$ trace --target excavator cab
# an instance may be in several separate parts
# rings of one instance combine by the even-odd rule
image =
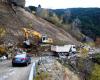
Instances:
[[[48,37],[45,35],[43,35],[41,39],[41,42],[44,43],[48,42]]]
[[[42,37],[42,41],[40,42],[47,44],[53,43],[53,41],[50,37],[49,39],[47,35],[43,35]]]

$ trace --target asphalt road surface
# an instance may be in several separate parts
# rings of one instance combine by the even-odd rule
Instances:
[[[31,67],[32,64],[28,65],[29,66],[24,66],[12,67],[11,61],[9,60],[5,60],[7,61],[0,62],[0,80],[28,80],[29,75]]]

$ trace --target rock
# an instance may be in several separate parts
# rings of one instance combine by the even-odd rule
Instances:
[[[25,0],[9,0],[10,2],[11,3],[15,5],[15,6],[24,7],[25,7]]]
[[[13,6],[25,7],[25,0],[0,0],[0,4],[2,2],[3,3],[7,3],[15,5]]]
[[[0,4],[2,2],[6,2],[7,4],[8,0],[0,0]]]

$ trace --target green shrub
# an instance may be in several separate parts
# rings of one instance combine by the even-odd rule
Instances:
[[[4,36],[6,32],[5,29],[0,26],[0,37],[3,37]]]
[[[100,80],[100,65],[96,64],[95,64],[90,76],[91,77],[87,80]]]
[[[35,78],[35,79],[32,80],[48,80],[48,73],[46,72],[42,72],[38,74],[37,74]]]
[[[96,53],[98,54],[95,54],[92,60],[93,60],[93,62],[100,64],[100,53]]]

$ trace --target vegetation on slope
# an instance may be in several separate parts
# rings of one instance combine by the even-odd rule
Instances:
[[[72,36],[76,38],[78,40],[84,41],[85,40],[86,42],[86,39],[89,41],[92,41],[92,39],[94,40],[99,37],[100,37],[100,30],[99,28],[100,24],[99,20],[100,22],[100,8],[77,8],[61,9],[52,10],[50,9],[45,9],[41,8],[41,6],[37,8],[33,6],[28,7],[33,11],[36,11],[36,15],[38,15],[43,18],[59,27],[65,30],[71,34],[72,34]],[[39,14],[37,14],[38,9],[37,11],[38,8],[39,10]],[[89,38],[89,39],[86,38],[86,36],[90,37]]]
[[[76,18],[80,21],[80,25],[79,23],[78,27],[82,33],[94,39],[96,38],[94,37],[100,36],[100,29],[99,28],[100,24],[99,20],[100,22],[100,8],[70,8],[68,9],[64,9],[52,10],[59,16],[65,16],[63,18],[63,22],[66,23],[72,23]]]
[[[65,23],[64,20],[65,17],[62,15],[63,16],[59,16],[59,15],[55,13],[55,11],[49,9],[45,9],[41,8],[41,6],[40,4],[37,8],[33,6],[29,6],[29,8],[31,11],[35,11],[35,15],[39,16],[53,24],[57,26],[58,26],[58,28],[62,29],[67,32],[68,32],[75,38],[80,41],[82,37],[83,39],[84,35],[82,34],[78,28],[76,28],[77,25],[75,21],[74,20],[72,24],[69,23]]]

